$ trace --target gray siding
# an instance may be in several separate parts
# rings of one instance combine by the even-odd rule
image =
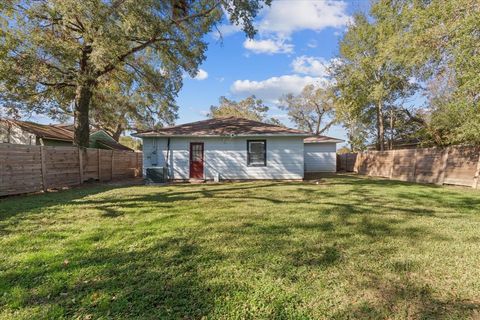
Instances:
[[[336,143],[306,143],[304,147],[304,151],[305,157],[304,156],[305,166],[305,172],[336,172]]]
[[[267,140],[267,167],[247,167],[247,140],[256,138],[171,138],[169,161],[170,172],[174,179],[189,179],[189,154],[190,142],[204,142],[204,175],[206,179],[213,179],[219,173],[221,179],[302,179],[304,171],[303,150],[303,138],[297,137],[275,137],[257,138]],[[167,138],[144,138],[143,142],[144,158],[144,168],[152,166],[165,166],[167,145]]]

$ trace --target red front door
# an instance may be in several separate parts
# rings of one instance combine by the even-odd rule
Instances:
[[[200,143],[197,142],[193,143],[194,142],[190,143],[190,178],[195,179],[203,179],[204,163],[204,144],[200,142]]]

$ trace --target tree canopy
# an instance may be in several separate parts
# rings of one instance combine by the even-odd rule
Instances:
[[[335,122],[335,113],[332,94],[329,87],[321,87],[313,85],[307,85],[299,95],[287,94],[282,99],[282,105],[280,108],[286,111],[290,119],[299,129],[308,131],[316,135],[321,134],[328,130]]]
[[[344,124],[353,138],[353,131],[360,129],[365,133],[363,140],[373,135],[379,150],[388,145],[384,135],[386,131],[392,140],[414,138],[426,145],[443,145],[463,143],[480,144],[480,3],[475,0],[418,1],[414,0],[400,0],[396,1],[380,0],[372,4],[368,15],[357,14],[340,42],[340,62],[333,70],[336,87],[336,102],[337,116]],[[422,100],[426,102],[418,104]]]
[[[60,111],[73,112],[75,120],[75,145],[88,146],[91,102],[100,97],[96,95],[106,83],[121,85],[126,79],[134,85],[134,89],[154,94],[156,103],[151,105],[161,112],[173,107],[175,98],[182,85],[182,77],[185,72],[193,76],[204,59],[207,45],[203,37],[222,19],[225,11],[232,23],[241,25],[247,36],[251,37],[255,32],[253,20],[263,4],[270,4],[270,0],[171,0],[167,1],[153,0],[8,0],[0,3],[0,99],[5,106],[48,114]],[[97,103],[97,110],[104,107]]]
[[[258,99],[253,95],[239,101],[231,100],[223,96],[219,98],[219,102],[218,106],[213,105],[210,107],[210,111],[207,116],[210,118],[217,118],[233,116],[257,121],[271,123],[281,125],[280,121],[278,119],[268,116],[269,107],[265,105],[261,99]]]

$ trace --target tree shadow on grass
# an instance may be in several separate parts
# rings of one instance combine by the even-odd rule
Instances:
[[[196,319],[207,315],[213,310],[215,298],[228,291],[230,283],[209,283],[208,275],[202,271],[224,258],[219,254],[202,250],[192,239],[175,237],[159,241],[144,249],[125,251],[125,248],[111,249],[101,249],[93,251],[69,250],[49,261],[44,261],[42,267],[34,268],[9,270],[4,274],[3,281],[14,285],[16,289],[26,290],[30,292],[18,307],[45,306],[47,311],[43,316],[47,317],[54,316],[56,311],[59,315],[77,318],[96,318],[187,319]],[[7,304],[11,293],[7,290],[0,301],[0,305]],[[64,257],[69,257],[69,265],[61,264]],[[47,287],[42,284],[43,280],[51,284]]]
[[[393,314],[395,318],[408,319],[468,319],[480,314],[480,305],[479,301],[464,300],[448,294],[439,297],[430,286],[415,281],[404,275],[396,279],[388,278],[383,278],[378,276],[370,275],[363,285],[368,290],[369,294],[359,301],[356,301],[344,307],[333,315],[332,318],[337,319],[384,319],[391,318]]]
[[[439,236],[430,228],[404,225],[409,219],[416,216],[416,199],[406,199],[406,203],[394,204],[390,199],[378,197],[364,184],[357,182],[359,187],[353,198],[344,199],[328,188],[308,190],[302,183],[237,184],[194,187],[190,185],[163,189],[153,188],[151,193],[144,195],[134,194],[123,199],[105,197],[90,199],[84,197],[106,189],[76,194],[58,194],[37,204],[49,207],[72,202],[81,208],[85,206],[97,208],[105,219],[112,219],[125,215],[126,208],[142,210],[154,204],[158,210],[175,208],[202,199],[215,200],[227,206],[224,215],[197,220],[195,225],[169,230],[173,233],[167,238],[154,238],[152,242],[142,241],[140,233],[132,234],[129,241],[120,241],[118,247],[96,247],[93,243],[101,244],[104,238],[101,234],[90,234],[89,246],[83,248],[73,240],[62,252],[51,257],[4,271],[0,286],[7,289],[0,299],[0,304],[13,308],[9,299],[15,290],[28,292],[16,308],[42,306],[51,312],[44,317],[143,318],[164,318],[168,319],[213,317],[220,302],[240,292],[245,293],[245,300],[239,303],[251,303],[248,296],[264,289],[260,287],[249,287],[224,275],[217,275],[221,263],[235,263],[236,271],[248,274],[245,269],[256,268],[274,279],[287,279],[294,282],[302,276],[301,270],[316,273],[343,267],[351,263],[350,252],[386,262],[398,254],[398,245],[382,246],[386,240],[395,243],[409,241],[414,245]],[[373,295],[343,308],[334,314],[332,318],[387,318],[396,315],[406,318],[466,318],[479,308],[478,303],[445,297],[440,299],[434,290],[407,277],[408,273],[417,271],[414,262],[398,260],[370,276],[358,289],[367,290]],[[247,212],[237,216],[229,215],[230,199],[266,204],[279,219],[270,220],[268,216]],[[305,214],[313,219],[297,219],[294,212],[289,216],[282,212],[284,205],[303,206],[306,198],[312,197],[311,208]],[[160,223],[182,215],[191,220],[192,214],[163,211],[155,222]],[[37,213],[35,205],[18,205],[6,218],[25,213]],[[300,195],[277,197],[275,187],[291,187],[293,195],[296,188]],[[270,291],[259,298],[261,303],[278,304]],[[275,315],[287,318],[286,308],[279,303],[275,308]],[[292,303],[305,306],[304,302],[294,300],[296,292],[291,292]],[[389,218],[389,212],[402,213],[405,217]],[[219,245],[231,248],[232,252],[218,250]],[[400,280],[391,277],[393,272],[403,274]],[[240,217],[239,223],[225,224],[230,219],[234,221]],[[200,215],[210,208],[199,208]],[[69,261],[68,265],[61,264],[66,257]],[[117,234],[127,231],[115,228]],[[358,299],[357,293],[352,291],[351,296]]]

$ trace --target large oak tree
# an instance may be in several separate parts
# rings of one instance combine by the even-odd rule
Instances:
[[[181,86],[183,73],[196,74],[199,64],[204,60],[207,44],[204,37],[221,20],[226,11],[232,24],[240,24],[249,37],[255,33],[252,21],[264,3],[269,4],[271,0],[79,0],[8,0],[0,2],[0,96],[3,106],[22,108],[40,113],[48,113],[58,109],[72,109],[75,119],[75,132],[74,143],[80,146],[88,146],[90,109],[98,87],[111,80],[114,74],[121,76],[127,74],[133,77],[138,87],[146,86],[158,95],[159,101],[173,101]]]

